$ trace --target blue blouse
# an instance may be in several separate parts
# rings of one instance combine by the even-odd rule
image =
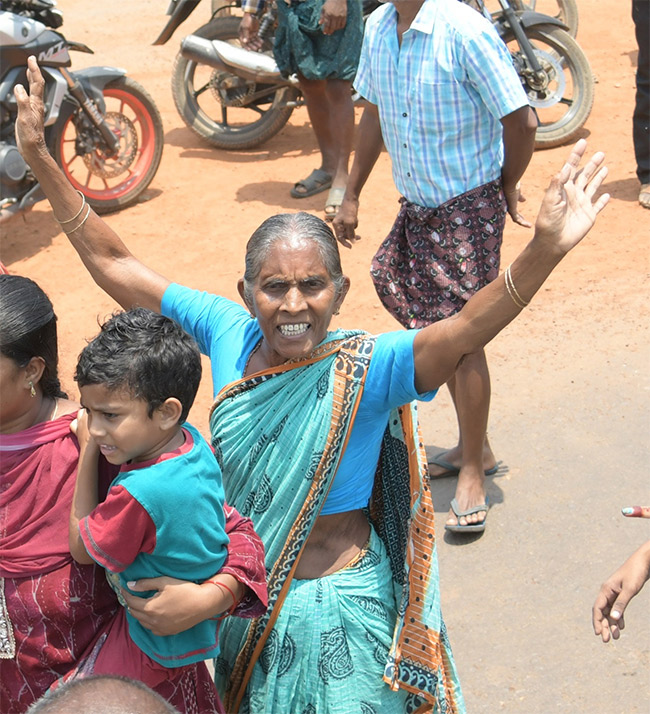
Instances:
[[[429,401],[436,395],[435,391],[420,395],[415,388],[413,341],[417,330],[384,333],[377,337],[362,396],[346,449],[321,514],[326,515],[367,507],[371,494],[383,435],[392,409],[415,399]],[[241,305],[225,298],[171,283],[162,299],[162,313],[178,322],[197,342],[202,352],[210,358],[214,396],[226,385],[242,378],[248,358],[262,336],[260,325]]]

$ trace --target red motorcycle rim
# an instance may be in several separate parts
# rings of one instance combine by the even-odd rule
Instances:
[[[103,92],[106,104],[106,114],[121,118],[130,128],[129,133],[135,132],[135,136],[118,135],[120,139],[120,147],[117,159],[108,158],[98,150],[82,156],[76,154],[75,147],[77,131],[71,117],[66,121],[59,139],[61,166],[68,180],[90,200],[102,202],[116,200],[131,194],[146,177],[155,155],[155,128],[150,112],[142,101],[131,93],[117,87],[107,87]],[[116,162],[123,157],[124,141],[136,141],[133,157],[119,174],[113,176],[101,175],[121,170]]]

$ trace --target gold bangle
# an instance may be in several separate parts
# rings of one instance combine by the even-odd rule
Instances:
[[[91,208],[88,204],[88,209],[84,217],[77,226],[67,232],[65,229],[63,229],[67,236],[68,235],[69,235],[81,228],[88,218],[91,212]]]
[[[81,208],[79,210],[77,214],[70,219],[66,220],[60,220],[54,216],[55,220],[61,225],[73,222],[76,219],[80,216],[86,204],[86,200],[85,196],[80,190],[75,191],[81,196],[82,200]]]
[[[511,273],[511,266],[507,266],[505,273],[505,281],[506,287],[510,297],[517,307],[521,309],[525,308],[530,302],[525,300],[521,297],[516,289]]]

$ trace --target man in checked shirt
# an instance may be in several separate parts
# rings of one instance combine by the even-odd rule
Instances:
[[[537,122],[507,50],[489,21],[458,0],[393,0],[376,10],[367,21],[355,88],[369,103],[359,124],[358,143],[343,202],[333,224],[338,240],[348,248],[356,238],[359,196],[384,144],[392,160],[394,182],[402,195],[400,211],[390,233],[373,259],[371,274],[382,303],[405,328],[419,328],[456,313],[475,292],[498,276],[501,244],[506,212],[520,225],[531,226],[518,211],[519,183],[532,155]],[[487,438],[491,384],[484,350],[466,356],[448,385],[456,408],[460,435],[457,446],[430,459],[430,477],[458,475],[457,487],[445,528],[458,533],[484,531],[488,507],[484,475],[497,472],[497,463]]]

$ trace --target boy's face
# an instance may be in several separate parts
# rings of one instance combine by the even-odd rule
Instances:
[[[126,389],[110,390],[100,384],[84,386],[80,388],[82,406],[87,410],[89,433],[98,446],[101,453],[112,464],[120,465],[129,462],[140,462],[152,460],[163,453],[169,440],[169,432],[161,428],[159,411],[155,409],[151,417],[148,415],[149,405],[144,400],[134,398]]]

